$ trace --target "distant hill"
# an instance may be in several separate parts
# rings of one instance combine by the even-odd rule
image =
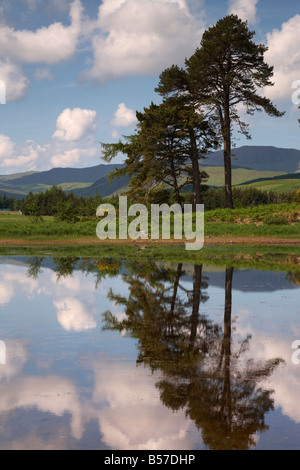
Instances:
[[[55,185],[61,186],[63,190],[67,192],[71,191],[82,190],[85,196],[94,195],[97,188],[93,185],[104,178],[106,183],[109,184],[106,177],[111,172],[124,166],[121,164],[101,164],[96,166],[84,168],[54,168],[48,171],[36,172],[29,172],[12,175],[0,176],[0,195],[4,193],[9,197],[21,198],[26,196],[30,191],[34,193],[43,191]],[[116,181],[113,187],[117,186]],[[90,191],[86,190],[90,187]]]
[[[54,185],[59,186],[66,192],[72,191],[76,194],[84,197],[93,196],[97,193],[104,197],[123,191],[127,188],[129,181],[127,176],[115,179],[110,184],[107,179],[108,174],[125,165],[119,164],[101,164],[96,166],[84,168],[54,168],[48,171],[19,173],[12,175],[0,176],[0,195],[4,193],[9,197],[25,197],[30,191],[35,192],[44,191]],[[300,150],[294,149],[284,149],[268,146],[244,146],[232,150],[233,185],[238,185],[243,183],[263,186],[266,179],[269,185],[281,184],[277,188],[298,188],[299,180],[296,175],[300,175]],[[201,161],[201,165],[205,166],[210,176],[208,185],[216,187],[224,186],[223,150],[211,154],[207,159]],[[284,178],[285,174],[289,174],[288,179],[273,180],[274,176]]]
[[[269,171],[291,173],[300,172],[300,150],[294,149],[286,149],[269,146],[244,146],[242,147],[232,149],[232,164],[234,167],[251,169],[258,171]],[[207,159],[201,162],[202,165],[215,166],[224,166],[223,151],[221,150],[211,154]]]
[[[109,196],[122,190],[125,190],[129,183],[129,176],[128,175],[113,179],[111,184],[106,177],[104,177],[95,182],[93,185],[86,188],[82,188],[74,189],[73,193],[81,197],[86,197],[93,196],[97,193],[103,197]]]
[[[97,166],[85,168],[54,168],[50,170],[41,172],[36,172],[19,177],[8,181],[12,185],[18,186],[39,184],[52,185],[58,185],[64,183],[70,183],[74,182],[83,183],[93,183],[105,176],[116,168],[122,167],[124,165],[101,164]]]

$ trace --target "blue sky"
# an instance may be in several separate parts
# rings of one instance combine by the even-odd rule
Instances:
[[[80,167],[93,166],[102,163],[99,142],[112,142],[135,131],[135,111],[148,107],[151,101],[159,102],[160,98],[154,91],[161,71],[173,64],[183,65],[185,57],[190,57],[200,42],[203,31],[229,13],[237,13],[256,32],[255,41],[267,44],[266,62],[274,66],[274,86],[263,92],[286,114],[283,118],[269,118],[263,113],[256,113],[254,117],[244,116],[250,125],[251,141],[237,134],[236,145],[271,145],[279,147],[300,149],[300,128],[297,120],[300,116],[297,103],[300,99],[300,1],[288,0],[284,3],[277,0],[102,0],[0,0],[0,79],[6,86],[6,104],[0,105],[0,175],[33,170],[43,170],[55,167]]]

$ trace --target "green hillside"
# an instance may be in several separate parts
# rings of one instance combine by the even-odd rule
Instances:
[[[0,181],[5,181],[14,180],[19,178],[23,178],[21,177],[31,175],[37,172],[32,171],[29,171],[29,172],[13,174],[12,175],[8,175],[0,176]]]
[[[291,174],[286,174],[264,179],[260,178],[256,180],[248,180],[248,182],[240,184],[239,186],[249,188],[255,188],[261,190],[267,191],[286,192],[296,191],[300,189],[300,173],[293,173]]]
[[[106,177],[102,178],[92,185],[86,188],[78,188],[73,190],[74,194],[82,197],[86,197],[93,196],[97,194],[101,195],[102,197],[106,197],[111,195],[120,193],[126,190],[129,183],[129,178],[128,175],[113,179],[111,184]]]
[[[15,186],[4,183],[0,181],[0,194],[5,193],[9,197],[19,198],[26,197],[30,191],[34,193],[46,191],[46,190],[51,188],[54,185],[36,184],[27,185],[19,186]],[[78,189],[87,188],[94,183],[88,183],[75,182],[71,183],[62,183],[55,186],[61,187],[64,191],[70,191]]]
[[[245,182],[259,179],[272,178],[278,176],[285,175],[285,172],[265,171],[260,171],[242,168],[233,168],[232,173],[232,179],[233,185],[238,185]],[[205,171],[209,174],[209,178],[207,182],[208,186],[220,187],[224,186],[224,167],[205,166]]]
[[[101,164],[93,167],[81,168],[56,168],[46,171],[32,171],[11,175],[0,176],[0,195],[4,193],[9,197],[22,198],[27,196],[30,191],[34,193],[44,191],[54,186],[59,186],[66,192],[72,191],[76,194],[84,197],[93,196],[97,193],[105,197],[114,194],[119,194],[127,189],[129,181],[129,177],[124,177],[113,180],[111,185],[107,179],[107,175],[123,165],[119,164]],[[290,149],[280,149],[273,147],[266,147],[246,146],[232,150],[232,178],[233,186],[242,185],[247,187],[251,186],[260,189],[284,192],[298,190],[300,186],[298,178],[300,165],[300,150]],[[210,155],[208,159],[200,161],[201,167],[210,175],[206,185],[217,188],[224,186],[223,151],[218,151]],[[184,191],[190,191],[191,187],[185,187]]]
[[[105,164],[101,164],[94,167],[82,168],[56,168],[42,172],[29,172],[11,175],[0,176],[0,194],[4,193],[9,197],[19,198],[26,197],[29,192],[42,192],[50,188],[55,185],[60,187],[65,191],[70,191],[83,190],[93,186],[95,183],[103,178],[107,181],[105,177],[109,173],[123,165]],[[93,188],[87,195],[95,195],[95,189]]]
[[[259,171],[271,171],[291,173],[300,172],[300,150],[296,149],[288,149],[269,146],[243,146],[241,147],[232,149],[232,165],[241,168],[253,169]],[[223,166],[224,160],[223,151],[221,150],[209,155],[207,159],[203,161],[203,165],[208,166]]]

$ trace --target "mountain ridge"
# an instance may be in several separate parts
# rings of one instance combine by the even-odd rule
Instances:
[[[292,148],[288,149],[270,146],[244,146],[232,149],[232,163],[235,167],[252,169],[259,171],[283,171],[287,173],[291,173],[300,172],[300,150]],[[223,166],[223,150],[219,150],[209,155],[207,159],[204,160],[200,163],[204,166]]]
[[[93,196],[97,193],[105,197],[125,189],[129,182],[128,176],[117,178],[110,183],[107,178],[108,174],[117,169],[124,167],[124,164],[108,164],[102,163],[96,166],[81,168],[63,168],[57,167],[49,170],[19,173],[12,175],[0,176],[0,195],[4,193],[9,197],[25,197],[30,192],[38,192],[43,191],[52,186],[60,185],[64,191],[68,192],[72,190],[76,195],[84,197]],[[287,149],[270,146],[243,146],[232,149],[232,169],[251,170],[258,172],[268,171],[285,173],[291,175],[300,173],[300,150],[291,148]],[[204,167],[219,167],[219,174],[223,176],[223,150],[211,153],[207,158],[200,161],[200,165]],[[254,178],[249,176],[249,180],[259,179],[259,174]]]

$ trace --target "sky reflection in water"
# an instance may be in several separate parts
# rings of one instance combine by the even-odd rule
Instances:
[[[300,338],[300,289],[296,278],[285,273],[242,270],[175,264],[123,262],[70,258],[43,258],[1,257],[0,262],[0,339],[6,347],[0,353],[5,359],[0,362],[0,449],[63,449],[164,450],[229,449],[298,449],[300,445],[300,366],[292,362],[292,342]]]

